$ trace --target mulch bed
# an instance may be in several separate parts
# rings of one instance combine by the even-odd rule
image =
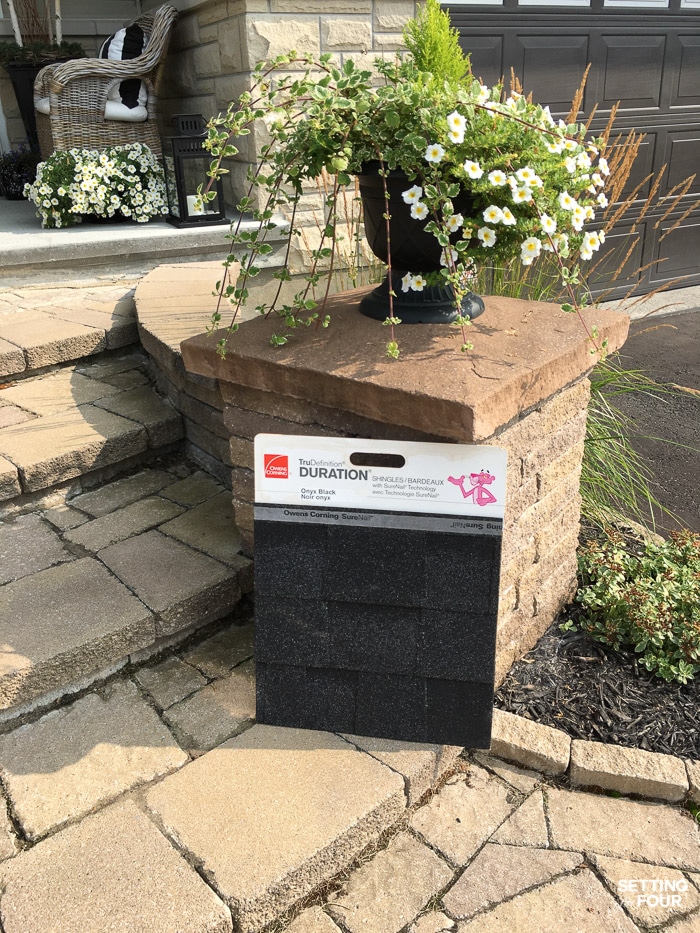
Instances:
[[[586,634],[559,631],[559,624],[570,618],[575,621],[579,609],[574,605],[567,608],[531,651],[513,666],[496,695],[495,705],[499,708],[559,729],[574,738],[596,741],[700,760],[700,675],[688,684],[667,683],[652,675],[639,665],[634,653],[620,652],[594,641]]]

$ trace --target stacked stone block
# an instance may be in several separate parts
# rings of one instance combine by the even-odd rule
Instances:
[[[371,66],[377,57],[392,56],[402,45],[402,32],[405,24],[416,12],[415,0],[227,0],[213,0],[182,14],[174,32],[165,68],[160,103],[166,128],[173,113],[201,112],[207,119],[223,111],[250,87],[251,74],[258,61],[270,59],[293,50],[316,57],[329,52],[338,66],[351,59],[364,68]],[[231,174],[225,177],[226,197],[234,205],[244,193],[246,172],[261,141],[254,133],[238,142],[241,152],[230,165]]]

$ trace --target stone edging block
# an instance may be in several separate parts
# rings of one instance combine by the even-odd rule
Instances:
[[[589,741],[573,740],[571,749],[570,780],[573,785],[594,785],[628,794],[638,794],[674,802],[682,801],[690,788],[683,762],[678,758],[664,754],[652,753],[642,750]]]
[[[495,708],[494,712],[490,755],[514,761],[532,769],[552,774],[563,774],[569,766],[571,741],[568,735],[551,727],[543,725]]]
[[[573,740],[564,732],[499,709],[494,708],[492,741],[490,755],[551,774],[568,774],[572,786],[594,786],[628,795],[633,794],[678,803],[689,800],[700,804],[700,761],[685,760],[675,756],[590,741]]]

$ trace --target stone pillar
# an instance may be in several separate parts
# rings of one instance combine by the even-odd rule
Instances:
[[[513,662],[533,646],[574,593],[580,510],[579,482],[589,394],[588,372],[594,360],[584,326],[576,316],[564,314],[557,305],[494,297],[486,298],[486,312],[469,328],[474,351],[460,353],[460,334],[446,325],[399,326],[400,360],[391,362],[382,356],[387,329],[356,311],[364,289],[332,297],[326,308],[332,319],[329,331],[298,331],[281,351],[268,344],[275,323],[262,319],[246,322],[230,340],[225,360],[215,354],[215,340],[204,335],[182,342],[183,360],[188,371],[218,379],[224,402],[224,422],[231,435],[232,485],[236,519],[250,554],[253,548],[253,437],[258,433],[336,435],[421,441],[493,444],[506,448],[509,456],[506,510],[503,538],[496,679],[499,683]],[[618,312],[591,309],[585,312],[589,329],[595,324],[612,351],[623,344],[629,319]]]

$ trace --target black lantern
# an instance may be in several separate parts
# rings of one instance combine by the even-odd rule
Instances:
[[[167,221],[177,227],[192,227],[204,225],[228,223],[225,214],[222,183],[219,179],[212,185],[217,197],[213,200],[197,204],[197,188],[208,181],[207,172],[211,162],[211,156],[204,147],[206,133],[204,117],[199,114],[183,114],[172,117],[173,128],[176,135],[166,138],[164,150],[164,165],[169,207]]]

